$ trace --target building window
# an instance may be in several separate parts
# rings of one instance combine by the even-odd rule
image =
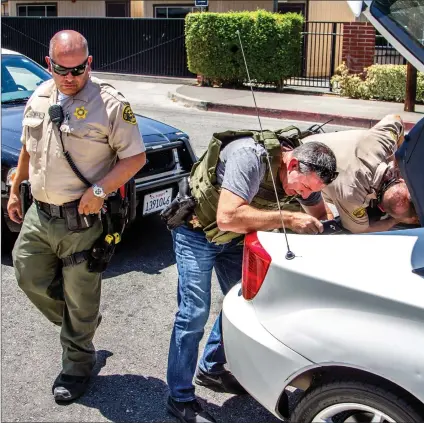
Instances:
[[[184,19],[187,14],[193,12],[200,12],[202,8],[198,8],[194,6],[188,5],[159,5],[154,7],[154,14],[155,18],[179,19]]]
[[[31,4],[27,5],[23,4],[17,4],[17,16],[57,16],[57,4]]]
[[[130,15],[129,1],[121,1],[107,0],[105,4],[106,6],[106,17],[129,17]]]
[[[283,13],[281,14],[288,13],[297,13],[302,15],[305,16],[305,13],[306,7],[305,3],[285,2],[284,3],[280,2],[279,4],[278,2],[278,13]]]

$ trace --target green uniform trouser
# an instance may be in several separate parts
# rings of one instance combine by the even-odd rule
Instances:
[[[55,277],[61,258],[89,249],[100,236],[102,232],[102,225],[101,221],[95,223],[93,227],[77,232],[72,232],[68,230],[64,219],[53,218],[38,210],[34,203],[27,212],[18,238],[12,253],[16,277],[20,288],[24,291],[33,304],[53,323],[61,326],[60,338],[63,350],[63,373],[71,375],[82,376],[89,376],[95,363],[95,351],[92,342],[98,323],[101,291],[101,274],[88,272],[87,262],[63,268],[63,295],[64,301],[55,299],[49,296],[48,289]]]

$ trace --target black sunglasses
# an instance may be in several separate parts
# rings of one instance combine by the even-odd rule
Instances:
[[[316,164],[306,161],[302,160],[298,160],[299,162],[304,164],[310,167],[316,171],[319,170],[319,174],[321,178],[326,184],[327,185],[334,181],[337,177],[338,177],[339,173],[338,171],[333,171],[324,166]]]
[[[85,71],[87,67],[88,63],[88,58],[81,64],[75,67],[70,68],[64,67],[55,63],[54,62],[50,57],[50,59],[51,65],[54,72],[59,75],[64,76],[68,75],[70,73],[74,76],[78,76],[82,75]]]

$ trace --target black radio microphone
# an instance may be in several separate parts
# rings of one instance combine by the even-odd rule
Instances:
[[[64,115],[63,110],[61,106],[57,104],[53,104],[55,105],[50,106],[48,110],[48,113],[53,123],[59,127],[61,127],[60,126],[64,120]]]
[[[71,156],[69,152],[65,150],[65,148],[62,137],[62,131],[60,130],[60,126],[64,120],[64,115],[63,110],[61,106],[57,104],[49,106],[48,113],[52,122],[58,127],[59,135],[62,146],[63,153],[65,157],[73,171],[80,180],[89,187],[93,185],[82,175],[73,161]]]

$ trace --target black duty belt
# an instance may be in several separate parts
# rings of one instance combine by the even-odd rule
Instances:
[[[39,210],[40,210],[47,214],[48,216],[58,218],[64,218],[65,214],[64,207],[47,203],[42,202],[37,200],[35,200],[35,202]],[[78,204],[79,200],[78,200],[73,201],[68,203],[64,203],[67,205]]]

